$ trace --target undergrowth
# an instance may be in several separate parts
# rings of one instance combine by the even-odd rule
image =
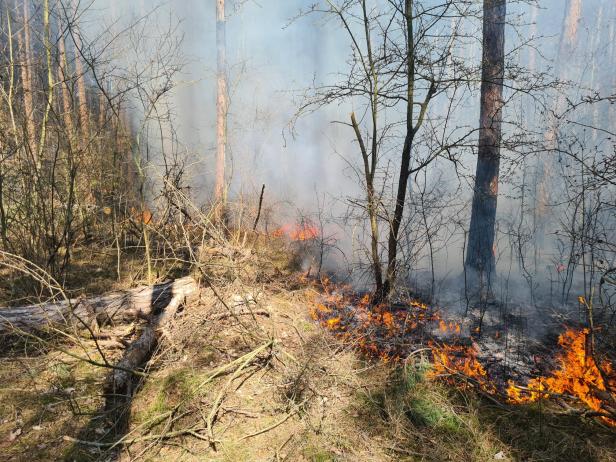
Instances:
[[[41,343],[25,341],[3,351],[0,361],[0,447],[5,461],[64,460],[87,461],[109,460],[258,461],[450,461],[481,462],[495,460],[524,461],[616,461],[615,433],[593,421],[561,414],[561,410],[545,402],[513,407],[493,403],[471,389],[458,389],[430,377],[431,366],[428,358],[417,355],[400,365],[365,359],[310,319],[308,306],[316,293],[309,280],[293,271],[294,260],[282,244],[268,251],[263,242],[250,243],[254,253],[238,253],[236,257],[214,256],[200,269],[215,284],[216,293],[205,287],[198,303],[186,307],[152,358],[126,412],[126,426],[118,434],[105,409],[102,393],[108,371],[63,354],[57,348],[101,360],[91,339],[75,344],[54,339]],[[268,342],[272,343],[240,368],[241,359]],[[123,351],[107,347],[104,352],[113,364]],[[187,432],[170,438],[170,432],[197,429],[201,439]],[[235,366],[218,375],[211,375],[230,364]],[[234,278],[228,278],[230,264],[235,265]],[[112,449],[107,445],[119,440],[124,443]],[[194,267],[187,269],[198,277],[201,271]]]

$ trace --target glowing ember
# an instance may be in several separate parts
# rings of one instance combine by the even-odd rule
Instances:
[[[448,377],[456,374],[460,374],[465,377],[473,379],[475,383],[487,392],[494,393],[496,388],[489,379],[486,371],[477,358],[477,346],[467,347],[456,345],[437,345],[432,342],[431,346],[433,357],[433,367],[429,375],[432,377]]]
[[[428,345],[432,355],[433,363],[429,376],[463,387],[474,385],[490,395],[502,398],[513,404],[531,403],[543,398],[553,397],[578,399],[606,423],[616,426],[615,412],[616,404],[616,374],[609,361],[600,361],[598,365],[592,355],[586,351],[590,347],[589,330],[568,330],[559,336],[559,344],[562,350],[556,358],[558,366],[551,374],[531,379],[526,386],[520,386],[509,380],[508,387],[501,381],[491,378],[478,356],[479,348],[473,341],[472,346],[460,345],[461,325],[444,319],[419,300],[407,300],[403,309],[396,309],[386,304],[372,305],[370,295],[357,296],[348,287],[336,286],[325,280],[320,287],[325,291],[317,297],[310,310],[312,318],[347,344],[352,345],[364,355],[387,362],[399,362],[423,345]],[[439,337],[447,341],[435,339],[434,332],[440,332]],[[494,338],[500,337],[500,332],[495,332]]]
[[[315,239],[320,235],[318,228],[308,221],[305,221],[299,224],[286,224],[275,230],[272,234],[275,237],[286,237],[293,241],[303,241]]]

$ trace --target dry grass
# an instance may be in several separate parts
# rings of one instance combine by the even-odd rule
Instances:
[[[234,257],[213,257],[196,274],[204,274],[217,290],[204,289],[199,303],[187,306],[150,362],[147,375],[125,413],[126,426],[117,428],[103,409],[102,389],[107,371],[76,360],[57,351],[58,345],[84,354],[76,344],[17,345],[0,359],[0,443],[4,461],[64,460],[301,461],[470,461],[509,460],[532,461],[616,461],[616,439],[614,432],[578,418],[556,415],[555,410],[539,404],[529,407],[503,408],[487,402],[470,390],[456,390],[426,378],[427,358],[418,357],[404,368],[364,360],[309,319],[308,306],[315,292],[304,279],[288,270],[294,260],[282,245],[265,251],[260,242],[253,243],[258,253],[236,253]],[[112,449],[105,445],[123,437],[124,444]],[[113,360],[122,353],[117,350],[105,350]],[[86,349],[96,357],[92,342],[85,342]],[[19,428],[21,433],[9,441],[9,434]],[[79,444],[63,437],[67,436],[85,441]],[[249,356],[260,346],[259,354]]]

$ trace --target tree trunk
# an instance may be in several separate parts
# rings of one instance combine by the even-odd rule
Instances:
[[[226,148],[227,140],[227,113],[228,109],[227,94],[226,59],[226,37],[225,0],[216,0],[216,35],[217,57],[217,107],[216,154],[215,199],[220,212],[219,216],[223,216],[224,204],[226,200],[225,181]]]
[[[112,321],[116,322],[136,319],[158,314],[162,305],[166,306],[170,299],[178,295],[188,296],[196,293],[197,285],[193,278],[185,277],[171,282],[151,286],[141,287],[126,291],[112,293],[88,299],[75,299],[68,301],[18,307],[12,307],[0,308],[0,335],[20,330],[27,331],[44,330],[51,326],[78,325],[83,323],[90,324],[95,320],[99,322]]]
[[[186,300],[188,293],[177,292],[172,294],[171,298],[165,303],[160,306],[159,314],[151,317],[148,323],[144,328],[139,338],[126,349],[122,358],[116,366],[116,368],[109,377],[106,387],[107,394],[116,395],[130,395],[132,392],[131,387],[133,375],[130,371],[140,368],[146,361],[158,343],[162,333],[171,319],[173,319],[179,308]]]
[[[495,251],[494,247],[500,153],[502,110],[503,102],[504,56],[506,0],[484,0],[483,23],[483,47],[480,122],[477,165],[470,226],[468,248],[465,264],[469,269],[488,283],[488,289],[495,270]]]
[[[555,115],[562,111],[567,103],[566,95],[561,91],[558,95],[548,121],[547,131],[544,135],[548,157],[540,163],[537,174],[538,178],[535,196],[536,220],[536,239],[539,250],[544,249],[544,244],[548,219],[548,209],[553,191],[554,182],[551,175],[554,165],[551,160],[558,143],[558,136],[559,122]],[[566,80],[570,78],[572,65],[567,61],[572,57],[577,39],[578,26],[581,15],[581,0],[567,0],[558,47],[555,68],[555,74],[558,79]],[[540,252],[537,259],[541,260]]]
[[[62,82],[61,88],[63,109],[63,118],[67,135],[68,135],[68,144],[71,148],[74,135],[74,128],[72,112],[72,97],[69,82],[69,76],[68,72],[64,36],[61,36],[58,41],[59,53],[59,61],[58,78],[60,82]]]
[[[37,158],[40,165],[43,157],[43,151],[46,141],[47,126],[50,112],[52,108],[53,104],[54,83],[53,79],[52,56],[50,33],[50,17],[49,0],[43,0],[43,15],[44,35],[43,39],[45,50],[47,73],[47,100],[41,127],[39,146]]]
[[[397,253],[400,227],[402,222],[409,178],[410,174],[411,152],[412,145],[415,134],[421,124],[426,107],[433,91],[432,87],[428,91],[428,95],[422,109],[421,114],[416,126],[413,126],[415,89],[415,57],[413,27],[413,0],[405,0],[405,12],[407,48],[407,84],[406,133],[402,151],[397,193],[393,218],[389,228],[388,247],[388,262],[386,276],[381,293],[376,295],[376,299],[380,301],[388,297],[396,282],[397,276]]]
[[[87,146],[89,140],[90,134],[88,107],[85,79],[85,73],[81,55],[82,43],[78,32],[74,32],[73,36],[76,48],[75,59],[75,65],[77,84],[78,108],[78,114],[82,138],[79,145],[82,150]]]
[[[383,291],[383,286],[382,267],[379,252],[378,206],[374,188],[374,168],[377,153],[373,150],[369,155],[365,144],[357,121],[354,112],[351,115],[351,122],[355,132],[356,138],[359,144],[364,166],[364,174],[366,185],[366,189],[367,211],[370,223],[370,228],[372,269],[375,282],[375,293],[380,295]],[[375,124],[376,124],[377,111],[373,110],[372,117]],[[373,135],[373,140],[376,133],[374,130]]]
[[[23,39],[21,34],[17,33],[18,43],[21,53],[22,62],[21,69],[21,75],[23,94],[23,102],[26,121],[25,130],[25,144],[30,155],[34,156],[36,166],[38,162],[35,156],[38,152],[38,146],[35,137],[35,118],[33,102],[32,60],[31,52],[30,33],[29,0],[23,2]],[[15,1],[17,7],[20,3]]]

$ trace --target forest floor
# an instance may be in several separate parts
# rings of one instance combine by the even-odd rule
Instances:
[[[11,339],[0,348],[0,459],[10,461],[64,460],[85,461],[173,460],[190,461],[491,461],[616,461],[616,433],[593,421],[559,413],[559,409],[545,402],[524,406],[498,405],[470,389],[457,389],[426,376],[431,363],[420,355],[403,367],[361,357],[354,349],[338,340],[309,317],[310,308],[319,288],[291,269],[287,258],[261,254],[256,264],[245,266],[241,276],[202,290],[198,301],[187,305],[150,361],[132,400],[126,403],[121,413],[106,411],[103,391],[109,371],[77,358],[85,356],[114,363],[122,355],[123,345],[100,342],[100,352],[90,338]],[[126,331],[126,326],[113,327],[113,331]]]

